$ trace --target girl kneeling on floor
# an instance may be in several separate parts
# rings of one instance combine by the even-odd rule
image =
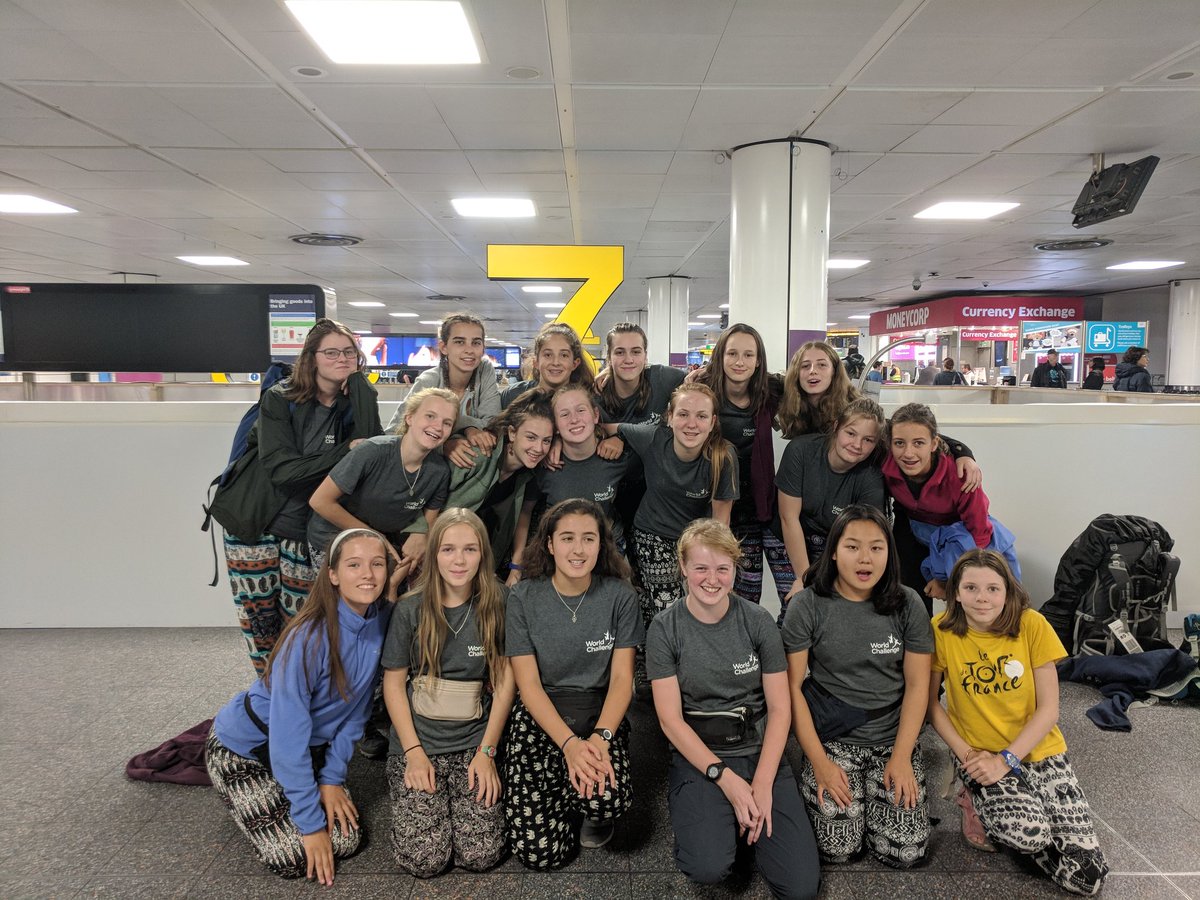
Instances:
[[[989,839],[1028,855],[1059,886],[1076,894],[1093,895],[1102,887],[1107,871],[1086,799],[1066,755],[1066,743],[1057,725],[1059,702],[1056,662],[1068,654],[1044,616],[1029,608],[1029,598],[999,552],[973,549],[957,560],[947,585],[947,610],[933,619],[935,648],[929,694],[929,720],[954,754],[957,774],[965,786],[959,796],[965,840],[979,849],[994,850]],[[945,675],[947,708],[942,707],[937,696]]]
[[[672,746],[668,798],[677,866],[690,880],[715,884],[731,873],[740,836],[753,847],[757,866],[776,897],[815,897],[819,882],[819,866],[813,834],[789,764],[782,758],[790,720],[786,655],[772,615],[760,606],[730,593],[741,554],[739,543],[728,527],[709,518],[691,523],[678,541],[678,559],[687,588],[685,599],[667,608],[654,619],[647,634],[647,669],[660,725]]]
[[[578,845],[588,848],[600,847],[611,838],[614,821],[630,807],[632,793],[629,763],[629,724],[624,717],[632,698],[635,647],[645,638],[635,593],[628,581],[628,567],[614,545],[608,521],[594,501],[577,499],[559,503],[546,512],[526,554],[523,579],[511,590],[507,607],[505,642],[520,694],[512,716],[504,751],[505,806],[510,848],[519,861],[531,869],[550,869],[564,866]]]
[[[360,839],[358,811],[345,786],[348,764],[369,715],[380,654],[392,606],[382,598],[395,599],[394,559],[382,535],[367,529],[351,529],[336,536],[305,605],[285,629],[261,679],[231,700],[217,715],[206,745],[206,763],[211,782],[265,865],[284,878],[308,877],[326,885],[333,884],[335,859],[356,853]]]
[[[449,863],[477,872],[498,864],[504,852],[504,815],[495,756],[512,705],[514,686],[511,668],[504,656],[504,588],[497,582],[486,531],[480,518],[468,509],[452,508],[439,515],[431,530],[422,572],[416,589],[397,604],[382,655],[384,696],[393,725],[387,772],[393,815],[391,846],[401,868],[418,877],[431,877],[443,871]]]
[[[823,861],[845,863],[866,848],[887,865],[909,868],[924,857],[929,835],[924,767],[917,741],[926,713],[932,637],[927,611],[915,592],[901,584],[893,539],[882,511],[855,503],[835,519],[823,554],[804,577],[806,588],[790,602],[783,622],[783,642],[787,651],[794,731],[805,755],[801,786]]]

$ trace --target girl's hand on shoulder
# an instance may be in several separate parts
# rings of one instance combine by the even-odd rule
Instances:
[[[812,760],[818,804],[823,805],[825,801],[824,793],[828,792],[830,801],[842,810],[847,809],[853,801],[847,776],[844,770],[826,757],[824,760]]]
[[[501,785],[494,759],[477,750],[468,767],[468,790],[476,791],[475,799],[485,807],[490,809],[501,797]]]
[[[443,446],[443,455],[454,465],[460,468],[470,468],[475,464],[480,452],[465,438],[461,436],[451,436]]]
[[[961,457],[956,460],[957,473],[963,484],[961,492],[968,493],[972,492],[982,487],[983,475],[981,469],[974,459],[967,457]]]
[[[597,448],[597,455],[606,460],[615,460],[621,457],[624,450],[624,443],[619,437],[613,436],[600,441]]]
[[[553,471],[557,471],[563,468],[562,453],[562,441],[560,436],[556,435],[552,440],[550,448],[542,464],[547,469]]]
[[[718,780],[717,784],[734,810],[740,836],[754,834],[761,830],[762,813],[751,785],[727,767]]]
[[[687,372],[684,378],[684,383],[693,383],[699,380],[707,373],[708,365],[703,365],[698,368]]]
[[[1012,770],[999,754],[983,751],[968,756],[967,762],[963,766],[964,771],[975,781],[984,786],[993,785],[1009,774]]]
[[[320,799],[326,815],[327,823],[327,831],[331,833],[336,823],[340,822],[344,831],[353,831],[358,829],[358,812],[356,807],[345,790],[344,785],[334,785],[320,784],[319,789]]]
[[[465,431],[466,439],[471,446],[476,448],[484,453],[490,454],[497,442],[497,438],[492,432],[475,427],[468,427]]]
[[[360,445],[367,439],[364,438],[357,438],[349,441],[349,449],[353,450]]]
[[[934,580],[930,580],[923,589],[925,595],[933,599],[946,600],[945,587],[945,582]]]
[[[436,790],[435,773],[431,762],[422,747],[417,747],[407,752],[404,779],[405,786],[410,789],[433,794]]]
[[[306,860],[306,876],[308,880],[315,880],[322,885],[331,886],[334,880],[334,859],[332,845],[329,833],[325,830],[322,830],[301,836]]]
[[[893,792],[894,796],[893,802],[895,806],[910,809],[915,809],[918,802],[919,787],[910,760],[899,758],[893,754],[884,768],[882,778],[885,789]]]
[[[511,569],[508,576],[505,581],[505,585],[510,588],[516,585],[520,581],[522,573],[519,569]]]
[[[607,383],[611,375],[611,370],[607,366],[594,377],[594,388],[597,393],[601,392]]]
[[[410,574],[419,571],[423,562],[428,540],[428,533],[414,532],[406,538],[401,548],[401,562],[408,564]]]

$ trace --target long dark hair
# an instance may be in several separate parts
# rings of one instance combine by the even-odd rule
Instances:
[[[599,393],[601,406],[611,416],[619,416],[625,402],[617,394],[614,375],[611,371],[614,339],[621,334],[636,334],[640,335],[644,352],[648,347],[648,340],[645,332],[639,325],[629,322],[616,323],[606,336],[606,343],[609,373],[604,385]],[[651,385],[643,370],[639,382],[633,411],[639,415],[644,411],[650,399]]]
[[[592,517],[596,522],[600,540],[600,549],[595,566],[591,574],[593,578],[610,577],[628,580],[630,576],[629,565],[617,549],[613,538],[611,525],[599,504],[587,499],[567,499],[553,506],[543,515],[535,535],[529,542],[524,559],[523,579],[528,580],[552,576],[556,570],[555,561],[549,550],[549,543],[560,521],[566,516],[576,514]]]
[[[765,345],[758,331],[751,326],[743,323],[736,323],[731,325],[722,332],[713,348],[709,364],[701,377],[696,380],[706,385],[711,389],[720,401],[727,399],[723,359],[728,344],[733,335],[744,334],[749,336],[755,341],[757,357],[757,367],[750,379],[748,386],[751,413],[757,414],[768,400],[770,393],[770,378],[767,371]]]
[[[331,695],[334,687],[344,701],[349,702],[347,679],[339,648],[339,622],[338,615],[339,591],[329,577],[330,571],[336,568],[349,541],[364,537],[376,539],[381,543],[387,563],[387,577],[391,576],[395,566],[394,558],[387,551],[387,544],[382,535],[372,529],[356,528],[341,532],[331,542],[327,560],[320,568],[311,591],[300,610],[286,626],[268,660],[262,679],[268,689],[274,664],[286,651],[287,645],[293,641],[303,641],[302,662],[306,683],[314,694],[319,688],[312,683],[313,668],[323,632],[328,645]],[[386,578],[380,589],[381,597],[387,587]]]
[[[482,319],[469,313],[452,313],[444,317],[439,327],[439,344],[445,344],[449,341],[453,326],[457,324],[466,324],[479,327],[482,337],[486,338],[486,331]],[[448,355],[443,351],[440,352],[438,365],[443,386],[450,387],[450,377]],[[485,354],[481,353],[479,363],[468,380],[468,387],[474,387],[478,385],[479,372]]]
[[[553,433],[555,419],[550,396],[546,391],[530,390],[521,394],[487,425],[486,430],[492,432],[499,440],[508,441],[508,428],[518,429],[529,418],[545,418],[550,424]]]
[[[285,398],[296,405],[313,400],[317,396],[316,365],[315,355],[323,339],[330,335],[337,334],[349,339],[357,352],[357,370],[361,371],[366,365],[366,359],[354,334],[348,327],[337,321],[324,317],[317,320],[308,334],[284,389]]]
[[[822,554],[803,576],[805,587],[812,587],[817,594],[830,597],[836,590],[838,571],[834,557],[839,543],[849,524],[858,521],[869,521],[882,531],[887,544],[887,564],[882,577],[875,587],[870,598],[876,612],[881,615],[890,615],[903,607],[906,601],[901,578],[895,542],[890,525],[881,511],[865,504],[852,504],[844,509],[832,525]]]
[[[566,340],[572,352],[573,358],[579,362],[570,374],[567,381],[584,385],[590,392],[594,387],[594,375],[590,364],[584,354],[582,342],[576,331],[568,324],[556,321],[544,324],[534,338],[534,367],[533,378],[536,387],[543,388],[538,362],[541,350],[550,337],[558,336]]]

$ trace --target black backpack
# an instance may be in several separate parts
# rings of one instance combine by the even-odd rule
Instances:
[[[1167,608],[1176,609],[1176,582],[1181,560],[1169,552],[1175,543],[1161,524],[1140,516],[1104,514],[1094,519],[1063,554],[1054,579],[1055,595],[1040,608],[1071,655],[1113,655],[1124,651],[1109,625],[1120,620],[1144,650],[1168,648],[1165,616]]]

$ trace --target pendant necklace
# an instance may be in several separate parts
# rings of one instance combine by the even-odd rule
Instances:
[[[573,609],[558,591],[551,579],[551,585],[556,595],[562,604],[571,614],[571,619],[572,623],[577,623],[577,613],[585,600],[590,587],[585,591],[579,601]]]
[[[411,481],[402,461],[401,471],[408,488],[409,497],[415,497],[414,491],[415,485],[419,480],[423,465],[423,459]]]
[[[450,625],[449,620],[449,616],[445,616],[446,611],[443,608],[443,614],[446,618],[448,628],[456,639],[465,627],[467,622],[470,617],[474,599],[473,597],[466,605],[467,609],[457,629]]]

